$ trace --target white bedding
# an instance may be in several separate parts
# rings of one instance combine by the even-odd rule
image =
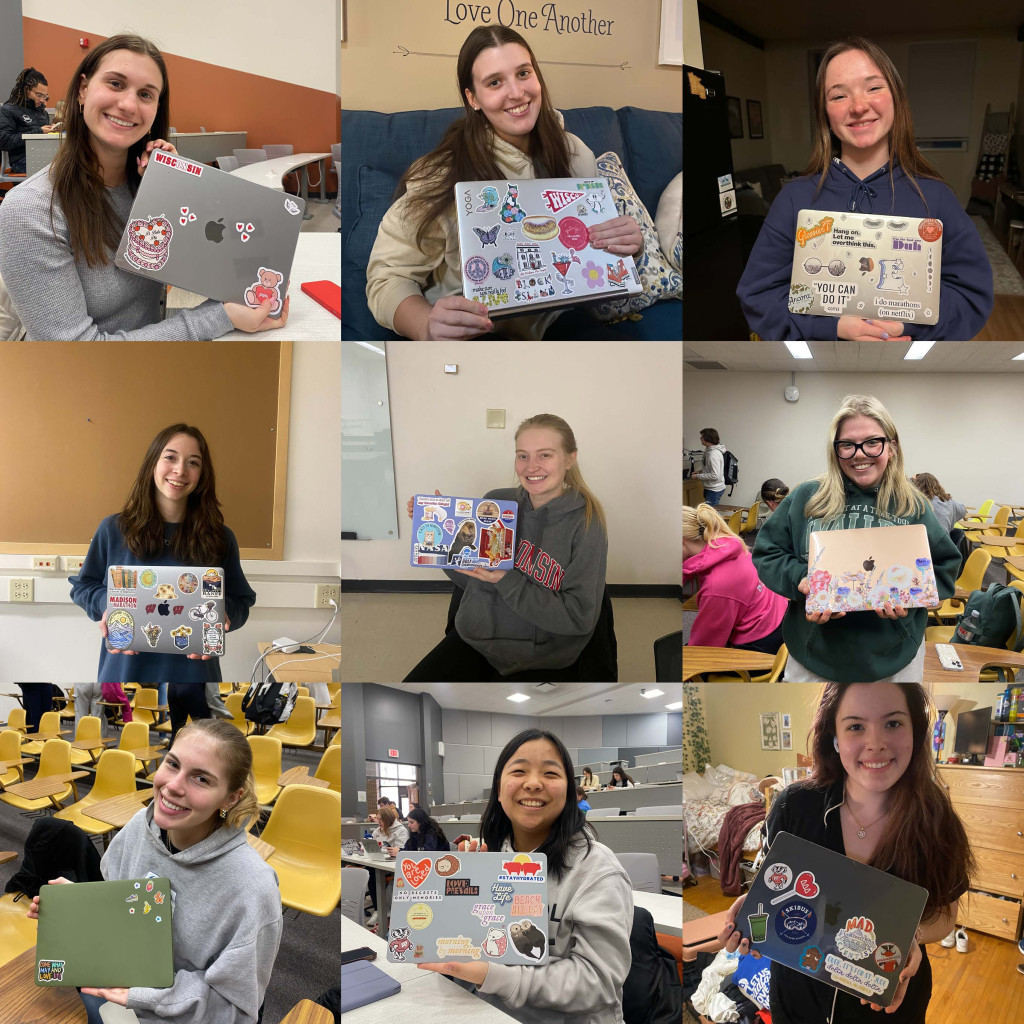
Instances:
[[[716,848],[724,817],[732,806],[755,801],[763,802],[763,798],[756,785],[757,776],[723,765],[715,767],[706,765],[704,774],[690,773],[682,777],[683,805],[688,849],[692,853],[702,849],[709,850]],[[761,823],[757,823],[749,832],[744,840],[743,852],[753,854],[758,851]]]

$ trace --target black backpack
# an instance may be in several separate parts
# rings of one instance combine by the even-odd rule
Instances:
[[[738,481],[738,460],[734,454],[726,449],[723,459],[724,464],[723,471],[725,484],[730,487],[729,496],[732,496],[734,486]]]
[[[966,640],[959,638],[955,631],[951,642],[1005,649],[1010,642],[1010,649],[1018,652],[1024,649],[1024,626],[1021,615],[1021,590],[994,582],[983,590],[975,591],[971,594],[962,613],[955,618],[958,627],[962,620],[970,621],[973,612],[978,611],[979,631]],[[1003,670],[999,669],[999,678],[1003,677]]]
[[[293,711],[297,697],[298,685],[290,682],[286,684],[268,682],[257,685],[251,685],[241,704],[246,719],[260,725],[271,725],[286,721]]]

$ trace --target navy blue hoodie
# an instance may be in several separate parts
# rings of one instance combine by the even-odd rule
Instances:
[[[927,208],[898,164],[892,170],[891,188],[888,162],[862,181],[837,158],[833,158],[825,184],[816,197],[817,177],[803,176],[784,186],[770,208],[736,291],[750,328],[765,340],[835,340],[839,318],[789,313],[788,304],[797,216],[801,209],[893,214],[901,216],[938,218],[943,224],[939,322],[933,325],[905,323],[903,333],[914,339],[970,340],[983,328],[993,308],[993,283],[991,267],[978,232],[950,188],[944,182],[926,178],[915,179],[927,201]]]

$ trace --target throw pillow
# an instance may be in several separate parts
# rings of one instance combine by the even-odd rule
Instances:
[[[676,271],[682,272],[682,173],[680,172],[666,187],[659,200],[655,220],[659,241],[668,262]]]

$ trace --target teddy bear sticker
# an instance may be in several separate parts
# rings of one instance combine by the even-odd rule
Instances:
[[[283,303],[280,292],[280,287],[284,280],[284,275],[272,269],[260,266],[256,281],[245,291],[244,298],[246,305],[252,308],[257,308],[265,301],[269,299],[272,303],[270,311],[271,316],[277,315],[281,310]]]

